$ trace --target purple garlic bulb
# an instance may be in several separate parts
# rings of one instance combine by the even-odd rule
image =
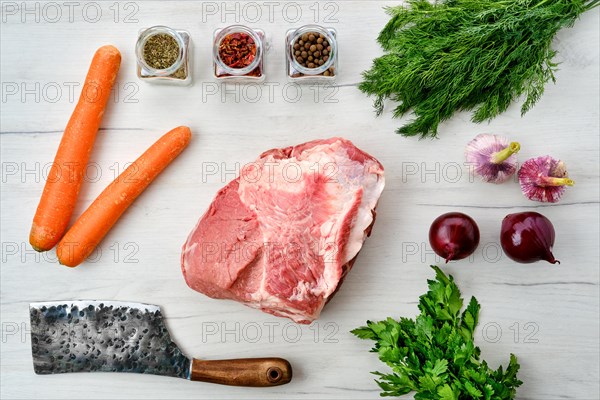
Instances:
[[[517,142],[509,142],[505,137],[489,134],[479,134],[467,144],[465,151],[466,160],[472,167],[473,173],[478,176],[484,181],[498,184],[506,181],[516,172],[517,166],[517,158],[516,154],[520,149],[520,144]]]
[[[564,163],[549,156],[540,156],[526,161],[521,167],[518,173],[519,182],[523,193],[528,199],[541,202],[548,202],[553,203],[558,202],[560,198],[563,194],[566,186],[574,186],[574,181],[568,177]]]

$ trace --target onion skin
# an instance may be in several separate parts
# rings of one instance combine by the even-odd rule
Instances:
[[[521,263],[531,263],[543,260],[553,264],[560,263],[552,254],[552,250],[555,240],[555,231],[553,226],[549,219],[542,215],[536,212],[524,212],[507,215],[502,221],[501,236],[501,244],[504,251],[507,256],[514,261]]]
[[[479,243],[480,237],[478,226],[472,218],[465,214],[458,212],[450,212],[437,217],[433,222],[430,228],[429,235],[430,244],[435,253],[439,256],[445,259],[446,263],[452,260],[458,260],[463,259],[473,254]]]

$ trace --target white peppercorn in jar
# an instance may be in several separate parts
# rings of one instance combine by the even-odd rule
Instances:
[[[137,74],[139,78],[148,82],[181,85],[189,85],[191,81],[190,45],[191,39],[189,33],[183,30],[177,30],[164,26],[154,26],[140,31],[136,45],[137,70]]]
[[[337,32],[332,28],[327,28],[317,25],[306,25],[299,28],[290,30],[286,34],[286,71],[289,79],[299,83],[330,83],[334,81],[339,73],[338,60],[338,55]]]

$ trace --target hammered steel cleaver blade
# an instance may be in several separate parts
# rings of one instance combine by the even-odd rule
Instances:
[[[158,306],[147,304],[109,301],[57,302],[31,303],[30,308],[32,352],[35,373],[46,374],[73,372],[131,372],[161,375],[228,385],[265,387],[288,383],[292,377],[292,370],[288,361],[280,358],[266,358],[219,360],[203,360],[188,358],[171,339]]]

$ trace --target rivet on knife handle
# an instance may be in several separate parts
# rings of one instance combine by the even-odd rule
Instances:
[[[292,369],[289,362],[280,358],[249,358],[247,359],[213,360],[205,360],[193,359],[192,362],[190,379],[193,381],[201,381],[227,385],[261,387],[275,386],[285,384],[291,381],[292,377]]]

